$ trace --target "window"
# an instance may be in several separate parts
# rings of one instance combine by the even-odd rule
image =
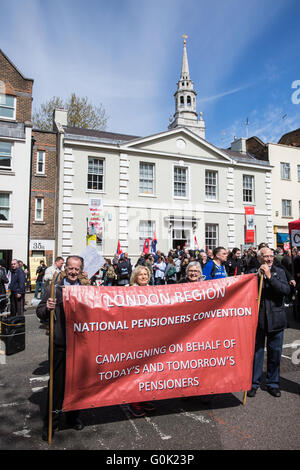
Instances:
[[[218,246],[218,231],[219,229],[218,224],[205,224],[205,243],[206,249],[212,249],[212,250]]]
[[[154,194],[154,164],[152,164],[140,162],[139,179],[139,193],[142,194]]]
[[[282,163],[282,162],[280,163],[281,179],[290,180],[290,164],[288,163]]]
[[[243,175],[243,202],[245,203],[249,203],[249,202],[253,203],[254,201],[254,176],[248,175]]]
[[[205,173],[205,195],[207,200],[216,200],[217,198],[217,173],[216,171],[206,170]]]
[[[139,221],[139,248],[140,252],[142,252],[144,247],[145,240],[148,238],[153,238],[153,236],[155,229],[155,222],[149,220]]]
[[[188,94],[187,99],[187,106],[191,106],[191,98]]]
[[[88,175],[87,188],[90,190],[96,190],[103,191],[103,166],[104,168],[103,160],[97,158],[89,157],[88,160]]]
[[[188,178],[187,172],[187,168],[179,167],[174,167],[174,197],[188,197],[188,193],[187,176]]]
[[[184,97],[182,96],[180,96],[180,106],[184,106]]]
[[[292,215],[292,209],[291,200],[287,200],[283,199],[282,202],[282,216],[285,217],[291,217]]]
[[[5,221],[9,221],[10,219],[10,193],[6,193],[2,192],[1,194],[0,192],[0,222]]]
[[[8,142],[0,141],[0,168],[9,169],[11,169],[12,149],[12,144]]]
[[[37,163],[36,170],[37,174],[45,174],[45,151],[37,151]]]
[[[9,95],[1,94],[0,95],[0,118],[11,119],[15,119],[15,97]]]
[[[43,221],[44,217],[44,199],[42,198],[35,198],[35,221]]]

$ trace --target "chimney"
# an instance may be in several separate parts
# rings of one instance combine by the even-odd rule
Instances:
[[[246,147],[246,140],[245,138],[241,138],[239,139],[235,137],[234,136],[234,140],[231,144],[231,150],[234,151],[238,152],[245,153],[247,152]]]
[[[67,110],[58,108],[54,110],[53,115],[53,129],[55,130],[60,127],[63,126],[67,126],[68,122],[67,121],[68,117],[68,113]]]

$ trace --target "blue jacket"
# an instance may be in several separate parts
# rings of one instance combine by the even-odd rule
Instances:
[[[15,269],[17,270],[11,270],[11,281],[9,287],[12,293],[23,294],[25,293],[25,276],[24,271],[20,268]]]
[[[206,276],[205,279],[206,280],[216,279],[225,278],[227,275],[224,265],[218,266],[213,260],[209,260],[204,266],[202,272],[202,274]]]

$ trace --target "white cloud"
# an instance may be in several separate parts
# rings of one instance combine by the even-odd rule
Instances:
[[[25,75],[34,78],[34,106],[55,95],[67,98],[73,91],[80,95],[88,96],[96,104],[102,101],[110,117],[109,126],[111,130],[145,135],[158,130],[160,124],[166,130],[170,112],[174,111],[173,95],[180,71],[183,32],[188,35],[188,53],[191,73],[198,96],[198,104],[206,103],[206,107],[213,110],[221,98],[241,92],[253,84],[238,85],[242,80],[239,76],[239,60],[247,51],[250,45],[260,36],[276,17],[285,3],[256,0],[244,1],[241,9],[241,0],[213,0],[209,3],[203,0],[190,0],[188,4],[183,0],[154,0],[150,2],[137,0],[90,0],[86,2],[79,0],[53,0],[49,2],[34,0],[26,1],[16,0],[5,5],[6,15],[5,29],[2,33],[3,39],[1,47]],[[269,74],[276,70],[269,67]]]
[[[282,106],[269,105],[265,110],[259,113],[255,109],[249,114],[248,137],[255,136],[261,139],[265,143],[277,143],[282,135],[299,127],[300,117],[300,105],[291,109],[290,113],[286,113],[284,107]],[[225,148],[229,147],[235,136],[247,138],[246,126],[245,124],[246,120],[241,118],[242,119],[237,119],[227,128],[223,130],[223,138],[216,142],[216,145]]]

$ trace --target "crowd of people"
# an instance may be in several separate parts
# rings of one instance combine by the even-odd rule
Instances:
[[[142,253],[134,265],[126,252],[120,256],[116,255],[113,259],[106,259],[103,266],[91,279],[91,283],[95,285],[116,286],[130,285],[130,281],[133,268],[140,265],[148,268],[150,272],[150,278],[149,285],[158,285],[178,283],[186,279],[186,269],[190,262],[198,262],[201,270],[201,279],[205,280],[218,279],[223,277],[240,275],[249,273],[259,266],[258,256],[258,251],[264,247],[268,247],[267,243],[261,243],[257,248],[252,246],[242,252],[240,248],[234,248],[230,250],[223,247],[216,247],[215,249],[183,250],[179,247],[172,249],[166,255],[158,250],[156,253]],[[289,250],[278,249],[273,251],[274,257],[274,264],[282,267],[291,286],[293,293],[297,283],[300,284],[300,250],[294,249],[293,253]]]
[[[54,346],[54,356],[53,417],[52,434],[58,426],[58,415],[57,410],[61,410],[64,394],[66,352],[65,319],[62,298],[62,287],[68,285],[141,286],[195,282],[254,273],[260,274],[263,280],[253,363],[252,387],[248,392],[248,397],[254,397],[261,383],[265,344],[267,340],[267,363],[266,384],[268,392],[275,397],[280,397],[279,374],[284,330],[287,326],[286,304],[293,300],[299,310],[300,272],[300,247],[292,253],[290,251],[272,250],[265,242],[256,247],[251,247],[243,252],[238,247],[230,250],[218,246],[213,250],[183,250],[179,247],[166,255],[161,252],[142,254],[134,265],[126,252],[121,256],[116,255],[112,260],[107,259],[101,269],[90,279],[85,272],[83,259],[79,256],[69,256],[66,261],[61,257],[57,257],[53,265],[48,269],[42,261],[37,271],[37,281],[36,298],[40,288],[43,294],[36,311],[38,318],[45,323],[49,322],[50,313],[53,309],[55,313],[53,342]],[[24,303],[25,285],[24,269],[19,265],[17,260],[12,260],[9,284],[11,295],[12,314],[20,314],[20,309]],[[155,405],[150,401],[138,403],[130,403],[129,409],[134,417],[144,416],[146,412],[155,410]],[[77,410],[66,414],[68,424],[79,431],[84,427]],[[44,418],[43,439],[48,440],[48,423],[49,413],[47,409]],[[51,298],[50,280],[56,281],[56,298]],[[0,268],[0,286],[8,281],[8,277]]]

